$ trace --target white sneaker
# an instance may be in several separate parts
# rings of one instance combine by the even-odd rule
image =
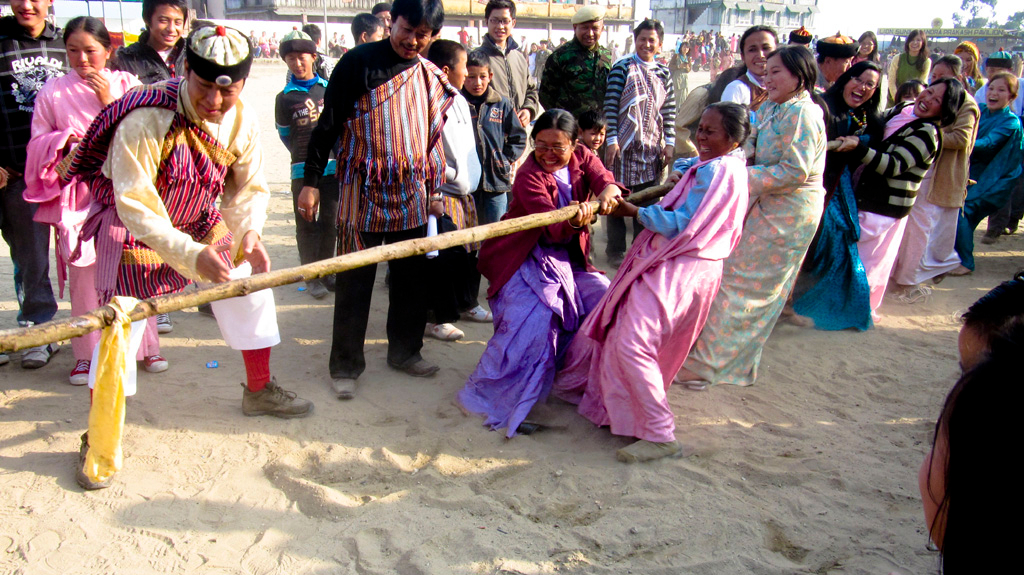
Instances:
[[[0,365],[4,365],[8,363],[9,363],[10,359],[7,353],[0,353]]]
[[[173,332],[173,325],[168,313],[163,314],[158,314],[156,317],[157,330],[159,334],[165,334]]]
[[[426,323],[425,334],[443,341],[455,341],[461,339],[465,336],[464,332],[450,323],[438,324]]]
[[[493,319],[493,316],[491,312],[486,310],[478,305],[472,309],[462,313],[461,315],[463,319],[470,321],[481,323],[492,323]]]
[[[60,350],[59,344],[46,344],[26,349],[22,357],[21,366],[26,369],[37,369],[46,365],[54,354]]]

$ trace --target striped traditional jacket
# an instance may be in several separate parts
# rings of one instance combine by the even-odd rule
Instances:
[[[858,210],[870,212],[901,219],[909,214],[924,176],[936,158],[942,145],[942,137],[937,118],[927,119],[916,119],[908,123],[881,142],[877,148],[872,148],[862,142],[852,153],[862,161],[864,168],[855,192]],[[896,106],[890,113],[889,117],[900,112],[907,104]]]

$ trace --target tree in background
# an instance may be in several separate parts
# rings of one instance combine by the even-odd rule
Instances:
[[[994,23],[996,0],[963,0],[960,9],[954,13],[952,18],[956,27],[967,28],[985,28],[992,20]]]

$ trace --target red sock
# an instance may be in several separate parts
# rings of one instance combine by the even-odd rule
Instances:
[[[263,390],[271,378],[270,368],[269,364],[271,348],[267,348],[252,350],[242,350],[242,354],[247,374],[247,386],[249,391],[256,392]]]

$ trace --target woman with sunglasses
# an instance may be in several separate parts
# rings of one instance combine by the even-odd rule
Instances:
[[[487,295],[494,318],[495,335],[491,338],[478,365],[457,397],[466,410],[486,416],[485,424],[494,429],[507,428],[506,437],[533,431],[538,425],[524,421],[534,405],[548,396],[563,353],[588,312],[593,309],[609,286],[609,281],[589,260],[591,240],[587,227],[594,215],[589,200],[600,200],[600,213],[606,214],[615,209],[622,192],[598,157],[585,146],[578,145],[578,124],[570,113],[555,108],[540,115],[531,134],[535,148],[516,175],[512,190],[512,201],[503,220],[556,210],[574,204],[580,209],[570,220],[484,241],[479,254],[479,270],[490,282]]]

